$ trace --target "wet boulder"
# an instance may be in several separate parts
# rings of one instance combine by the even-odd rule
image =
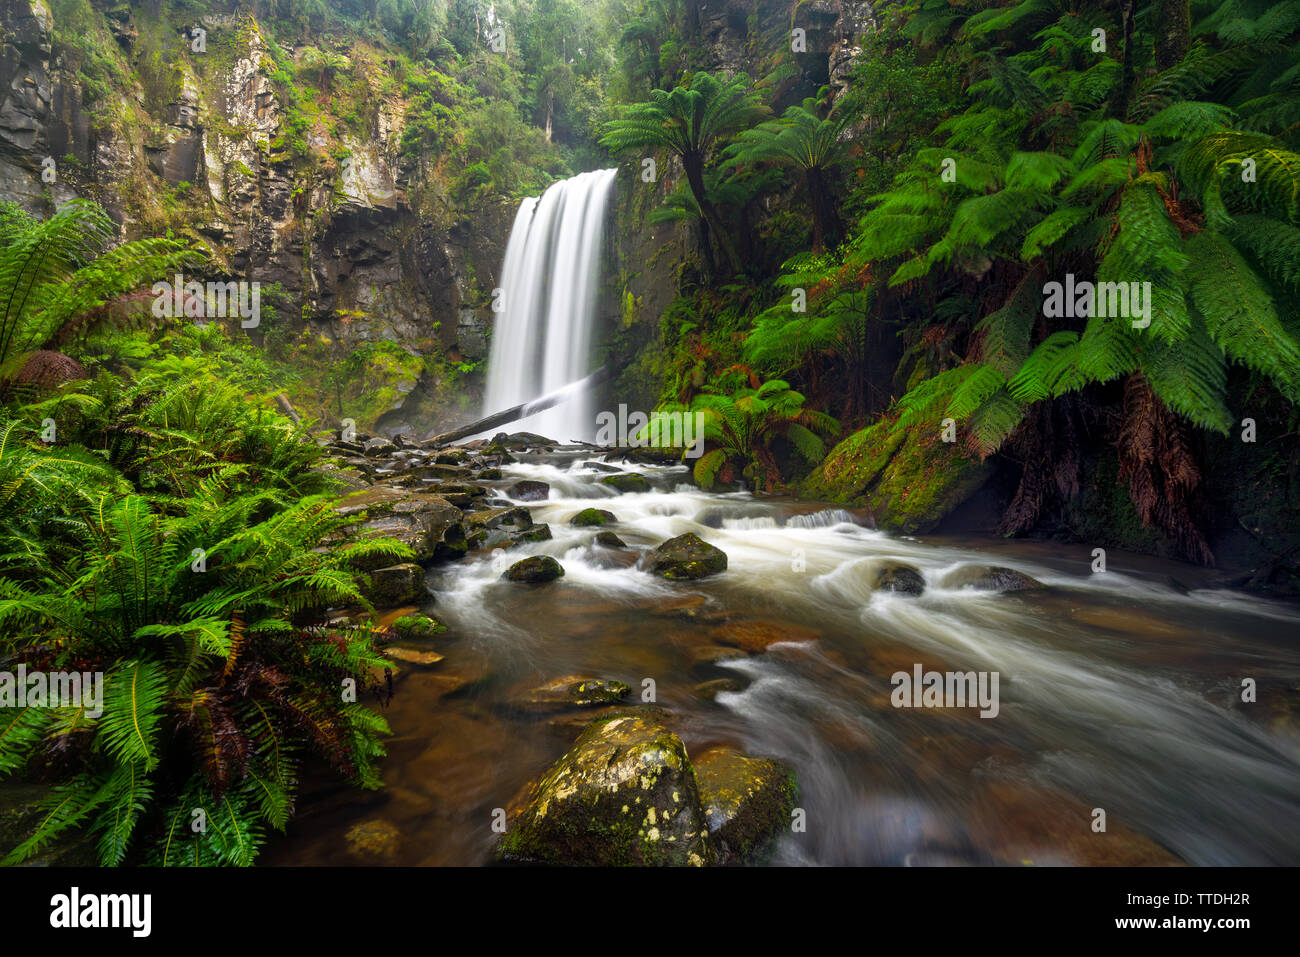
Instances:
[[[885,591],[914,597],[922,594],[925,589],[925,580],[919,570],[903,563],[888,563],[876,569],[873,579],[873,588],[878,591]]]
[[[662,543],[650,556],[650,567],[654,573],[670,580],[695,580],[719,573],[726,569],[728,562],[726,554],[719,549],[705,542],[693,533],[687,533]]]
[[[944,588],[968,588],[984,591],[1007,592],[1044,588],[1043,584],[1032,577],[1008,567],[992,566],[964,565],[945,576],[943,583]]]
[[[522,480],[515,483],[506,489],[506,494],[513,499],[527,501],[545,501],[549,496],[550,487],[548,483],[531,480]]]
[[[422,602],[427,598],[428,593],[424,581],[424,570],[420,565],[408,562],[369,571],[370,585],[363,589],[363,593],[376,607],[391,607]]]
[[[375,486],[346,496],[334,506],[338,515],[349,516],[364,513],[365,519],[353,534],[363,538],[387,537],[396,539],[411,547],[416,562],[462,558],[468,549],[463,521],[465,513],[443,497],[387,486]]]
[[[618,703],[630,693],[629,685],[615,680],[570,675],[552,681],[529,692],[525,703],[529,710],[540,711],[595,707]]]
[[[617,535],[614,532],[605,530],[597,533],[594,538],[594,543],[605,548],[614,548],[621,549],[627,547],[626,543]]]
[[[539,583],[552,581],[561,577],[565,574],[564,569],[557,560],[549,556],[532,556],[511,565],[504,574],[503,578],[512,582]]]
[[[607,510],[589,507],[579,512],[570,519],[569,524],[573,526],[582,527],[598,526],[616,522],[617,520],[614,514]]]
[[[791,815],[797,799],[797,786],[794,773],[788,766],[776,760],[750,757],[729,748],[714,748],[698,756],[694,763],[696,779],[711,841],[716,850],[719,864],[755,863],[769,851],[777,838],[791,827]]]
[[[599,481],[604,485],[614,489],[621,493],[640,493],[649,491],[649,482],[644,476],[638,473],[621,473],[613,475],[609,475]]]
[[[531,786],[514,807],[498,852],[503,860],[530,863],[597,866],[634,865],[707,865],[715,861],[695,779],[684,745],[678,737],[652,715],[600,719],[587,726],[571,749]]]

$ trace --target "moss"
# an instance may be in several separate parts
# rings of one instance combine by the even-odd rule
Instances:
[[[445,625],[433,618],[422,614],[413,614],[400,617],[393,622],[393,628],[398,638],[404,640],[422,640],[431,638],[436,635],[447,630]]]
[[[907,534],[928,530],[982,486],[993,467],[968,451],[961,443],[943,442],[939,422],[920,423],[906,429],[894,429],[892,419],[883,419],[838,444],[799,487],[800,496],[868,507],[879,526]]]

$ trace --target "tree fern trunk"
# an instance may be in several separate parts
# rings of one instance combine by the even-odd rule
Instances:
[[[1190,44],[1191,32],[1190,0],[1158,0],[1155,29],[1155,62],[1158,69],[1162,71],[1179,63],[1183,58]]]
[[[733,275],[740,272],[741,268],[740,260],[734,244],[728,235],[715,208],[707,197],[703,180],[703,157],[688,154],[683,156],[683,163],[689,185],[704,216]]]

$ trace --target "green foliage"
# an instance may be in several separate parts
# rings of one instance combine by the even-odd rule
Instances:
[[[374,787],[384,721],[344,695],[348,681],[364,692],[384,670],[367,631],[327,625],[329,607],[367,604],[350,562],[366,554],[409,555],[407,547],[385,540],[321,550],[347,524],[334,513],[327,479],[314,469],[320,452],[305,433],[218,382],[150,375],[133,385],[103,373],[100,378],[5,415],[0,427],[0,626],[5,660],[49,673],[65,670],[103,674],[102,714],[91,703],[12,709],[0,730],[0,774],[42,774],[57,782],[36,832],[9,853],[7,863],[23,862],[73,828],[87,827],[97,835],[100,861],[248,865],[271,828],[283,829],[292,811],[299,764],[311,751],[360,786]],[[57,444],[38,441],[32,426],[50,418],[56,425]],[[203,811],[207,830],[192,830],[195,808]]]

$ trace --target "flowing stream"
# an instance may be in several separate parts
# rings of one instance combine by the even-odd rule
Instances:
[[[392,863],[483,864],[493,859],[492,816],[569,747],[592,712],[537,713],[527,706],[528,690],[566,674],[627,682],[637,703],[647,677],[691,755],[717,743],[783,759],[797,770],[807,831],[782,836],[772,861],[784,864],[1293,864],[1300,859],[1300,745],[1295,718],[1300,669],[1296,606],[1204,586],[1206,573],[1186,565],[1112,553],[1108,571],[1094,575],[1086,546],[893,537],[864,527],[846,510],[737,493],[706,493],[686,483],[683,468],[637,467],[653,481],[650,492],[617,495],[579,451],[560,451],[506,465],[502,488],[523,477],[551,484],[547,502],[522,502],[555,536],[496,555],[483,551],[428,574],[438,601],[428,608],[450,627],[433,645],[447,657],[433,669],[404,668],[387,714],[394,730],[381,793],[311,801],[268,859],[282,863],[353,863],[344,834],[360,822],[386,820],[401,834]],[[998,671],[1000,713],[981,719],[975,709],[894,708],[889,676],[919,664],[938,671]],[[729,569],[701,582],[669,583],[636,566],[636,553],[689,530],[726,551]],[[720,657],[717,629],[754,619],[787,629],[799,639],[748,656]],[[966,564],[1010,566],[1041,581],[1047,589],[1000,594],[944,586]],[[532,554],[552,554],[567,570],[563,579],[537,587],[501,581],[502,565]],[[587,505],[612,509],[631,552],[593,546],[596,529],[571,527],[568,518]],[[927,587],[919,598],[872,591],[871,571],[896,560],[921,570]],[[1241,703],[1241,681],[1257,681],[1259,702]],[[701,684],[731,678],[735,689],[707,695]],[[1106,833],[1092,830],[1097,808],[1106,811]]]

